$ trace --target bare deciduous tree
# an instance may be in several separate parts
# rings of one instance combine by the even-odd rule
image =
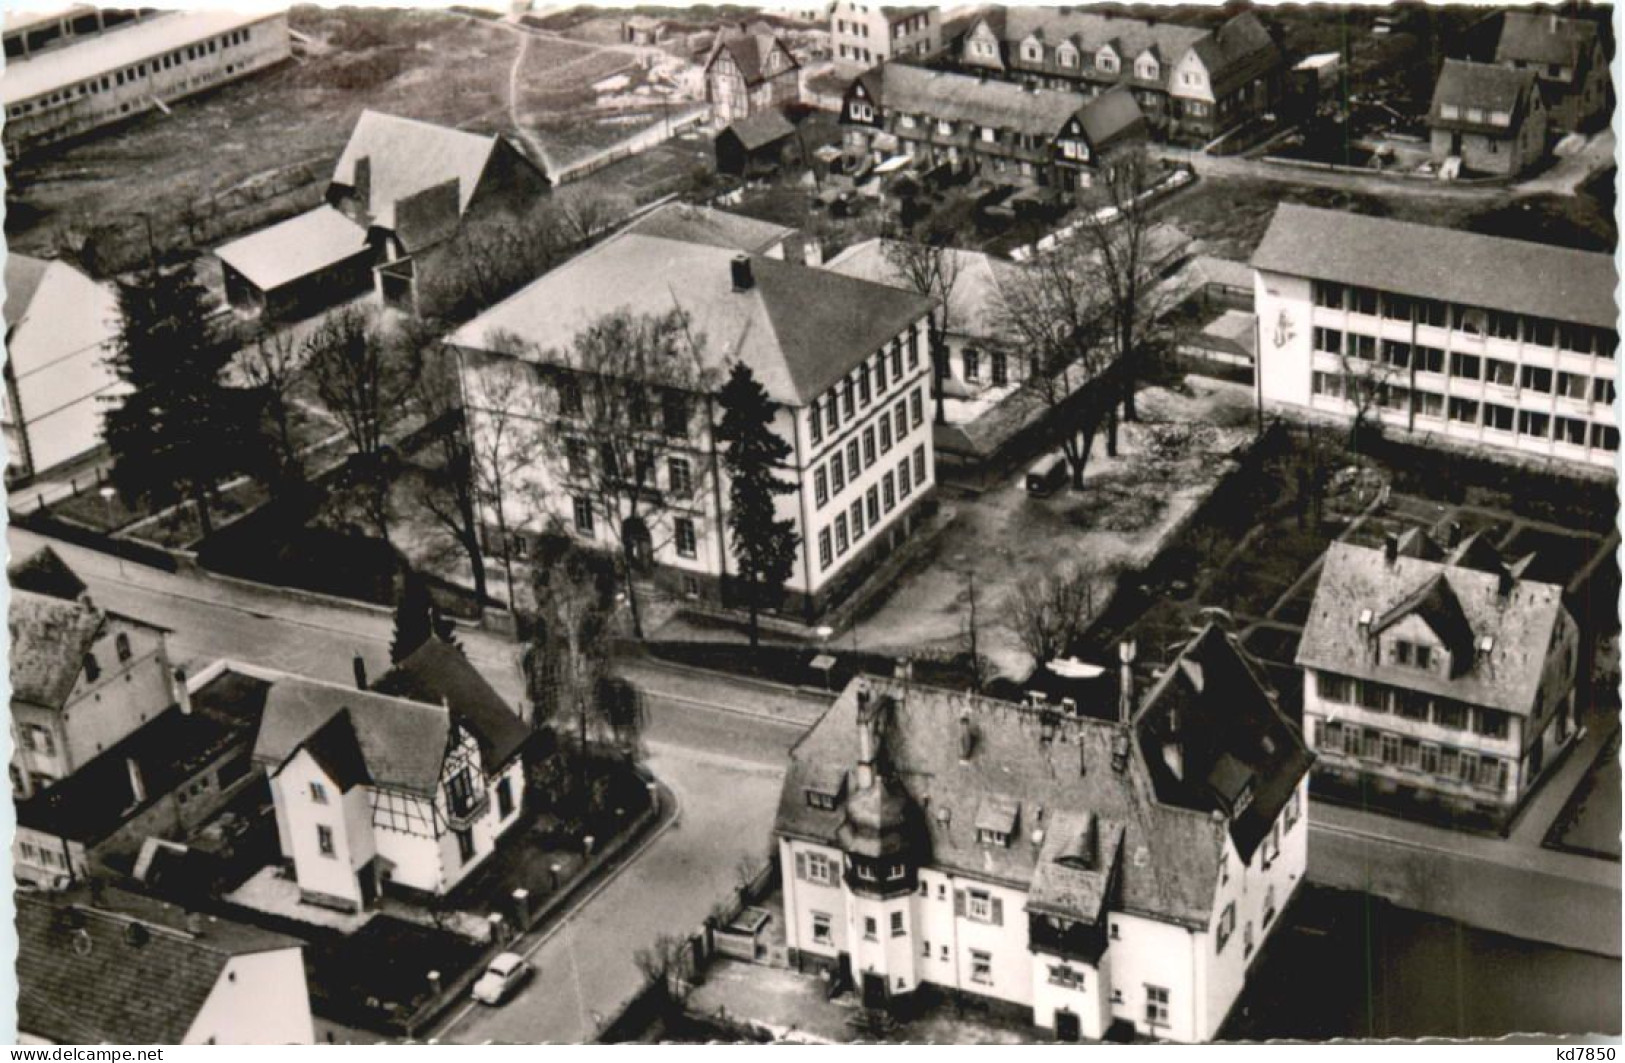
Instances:
[[[1344,398],[1353,409],[1348,439],[1350,448],[1358,451],[1373,413],[1385,405],[1390,395],[1390,380],[1394,373],[1394,367],[1390,362],[1373,357],[1365,358],[1346,350],[1339,355],[1341,370],[1341,386]]]
[[[1080,488],[1101,421],[1115,419],[1115,401],[1077,394],[1111,366],[1111,339],[1104,334],[1109,325],[1101,311],[1103,294],[1092,256],[1076,241],[1034,260],[1023,272],[999,275],[997,316],[999,330],[1028,352],[1032,368],[1022,386],[1045,406],[1053,429],[1058,432],[1074,488]]]
[[[1004,623],[1039,666],[1055,659],[1068,651],[1083,634],[1093,614],[1095,571],[1085,566],[1069,564],[1035,582],[1024,582],[1011,592],[1004,603]]]
[[[678,533],[677,519],[692,519],[715,470],[700,436],[713,430],[714,375],[702,365],[703,339],[692,334],[686,313],[678,310],[645,316],[616,311],[583,328],[566,350],[545,353],[540,359],[553,380],[546,399],[557,425],[540,436],[549,482],[538,487],[538,504],[594,540],[614,543],[635,635],[643,636],[636,581]]]
[[[305,473],[302,456],[293,429],[293,393],[302,376],[304,365],[299,345],[290,332],[266,329],[241,348],[238,365],[242,379],[263,396],[265,415],[268,421],[273,462],[271,488],[278,493],[303,482]]]
[[[461,321],[499,301],[554,266],[569,239],[561,211],[549,206],[519,216],[501,215],[462,226],[439,259],[442,264],[428,280],[424,303],[440,316]]]
[[[351,305],[329,313],[306,341],[305,361],[320,402],[340,425],[350,443],[352,480],[360,491],[366,511],[383,539],[389,539],[389,480],[384,451],[388,433],[398,422],[409,377],[372,315]]]
[[[953,298],[962,268],[962,259],[943,241],[886,240],[882,244],[884,256],[893,272],[913,290],[937,303],[929,318],[929,344],[934,372],[937,423],[946,424],[945,385],[949,373],[947,336],[954,326],[953,313]]]
[[[572,242],[589,240],[611,226],[630,213],[631,205],[623,196],[605,194],[581,185],[573,185],[555,193],[553,199],[564,232]]]
[[[1157,274],[1167,252],[1165,233],[1152,219],[1150,194],[1163,172],[1157,163],[1142,149],[1113,155],[1107,162],[1103,181],[1096,185],[1096,200],[1104,209],[1086,214],[1080,243],[1094,258],[1102,305],[1109,327],[1104,331],[1113,361],[1117,364],[1117,384],[1120,389],[1122,417],[1127,421],[1136,421],[1135,388],[1151,348],[1155,323],[1169,307],[1167,295],[1157,289]],[[1116,421],[1108,421],[1108,453],[1116,454]]]
[[[662,1014],[669,1016],[680,1008],[688,993],[688,979],[691,972],[693,960],[691,948],[685,938],[662,932],[651,947],[637,950],[634,955],[634,961],[655,996],[657,1008]]]
[[[542,452],[539,395],[535,369],[520,358],[524,343],[512,335],[492,336],[489,356],[470,351],[459,351],[474,492],[496,528],[496,548],[503,564],[506,592],[511,607],[519,608],[513,573],[511,514],[522,497],[526,471],[538,461]]]

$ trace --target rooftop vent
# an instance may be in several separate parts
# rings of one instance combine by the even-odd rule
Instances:
[[[974,751],[975,737],[969,714],[960,716],[959,748],[961,761],[968,761]]]
[[[150,931],[142,923],[132,922],[125,927],[124,934],[124,941],[133,948],[140,948],[150,941]]]

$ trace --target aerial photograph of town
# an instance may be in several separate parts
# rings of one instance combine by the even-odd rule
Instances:
[[[1609,6],[1132,4],[937,7],[787,0],[755,6],[326,6],[212,1],[176,9],[8,0],[4,13],[4,455],[16,1012],[8,1043],[26,1045],[1146,1044],[1281,1041],[1619,1043],[1621,1024],[1620,544],[1614,8]]]

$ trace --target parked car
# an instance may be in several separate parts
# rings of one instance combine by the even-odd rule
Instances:
[[[1041,459],[1029,468],[1025,480],[1026,490],[1033,497],[1046,498],[1058,491],[1067,483],[1068,475],[1067,461],[1064,454],[1052,454]]]
[[[500,1005],[517,991],[534,973],[534,967],[520,955],[510,952],[504,952],[495,957],[473,987],[472,996],[475,1001],[491,1006]]]

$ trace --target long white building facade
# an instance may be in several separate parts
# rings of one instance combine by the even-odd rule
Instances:
[[[1563,468],[1615,469],[1618,461],[1616,269],[1613,256],[1283,203],[1253,258],[1259,336],[1257,385],[1263,406],[1351,418],[1364,406],[1368,421],[1423,443],[1450,443]]]
[[[521,559],[535,537],[560,526],[587,546],[613,553],[626,541],[650,580],[677,596],[726,604],[736,564],[726,525],[728,485],[714,433],[722,415],[713,393],[650,395],[649,456],[629,460],[664,501],[631,520],[591,488],[606,457],[593,453],[592,434],[567,352],[582,329],[619,310],[650,316],[683,309],[709,379],[719,388],[735,360],[747,364],[775,407],[774,428],[791,450],[780,476],[797,488],[778,499],[779,517],[791,520],[801,543],[780,611],[809,620],[839,598],[914,531],[935,488],[927,298],[908,292],[732,248],[628,230],[571,261],[459,329],[447,341],[458,362],[475,450],[486,460],[497,460],[491,435],[501,423],[520,449],[523,434],[563,433],[569,460],[530,461],[506,495],[501,524]],[[526,379],[525,398],[516,406],[499,400],[509,373]],[[493,533],[499,523],[490,504],[482,518]]]
[[[870,1007],[901,1003],[923,987],[972,998],[1069,1041],[1094,1040],[1131,1028],[1135,1036],[1186,1042],[1211,1040],[1223,1025],[1273,928],[1303,879],[1307,849],[1307,779],[1312,756],[1233,637],[1209,627],[1163,673],[1136,712],[1130,694],[1119,718],[1102,720],[890,681],[857,680],[793,750],[775,827],[782,873],[788,948],[799,968],[835,971]]]

